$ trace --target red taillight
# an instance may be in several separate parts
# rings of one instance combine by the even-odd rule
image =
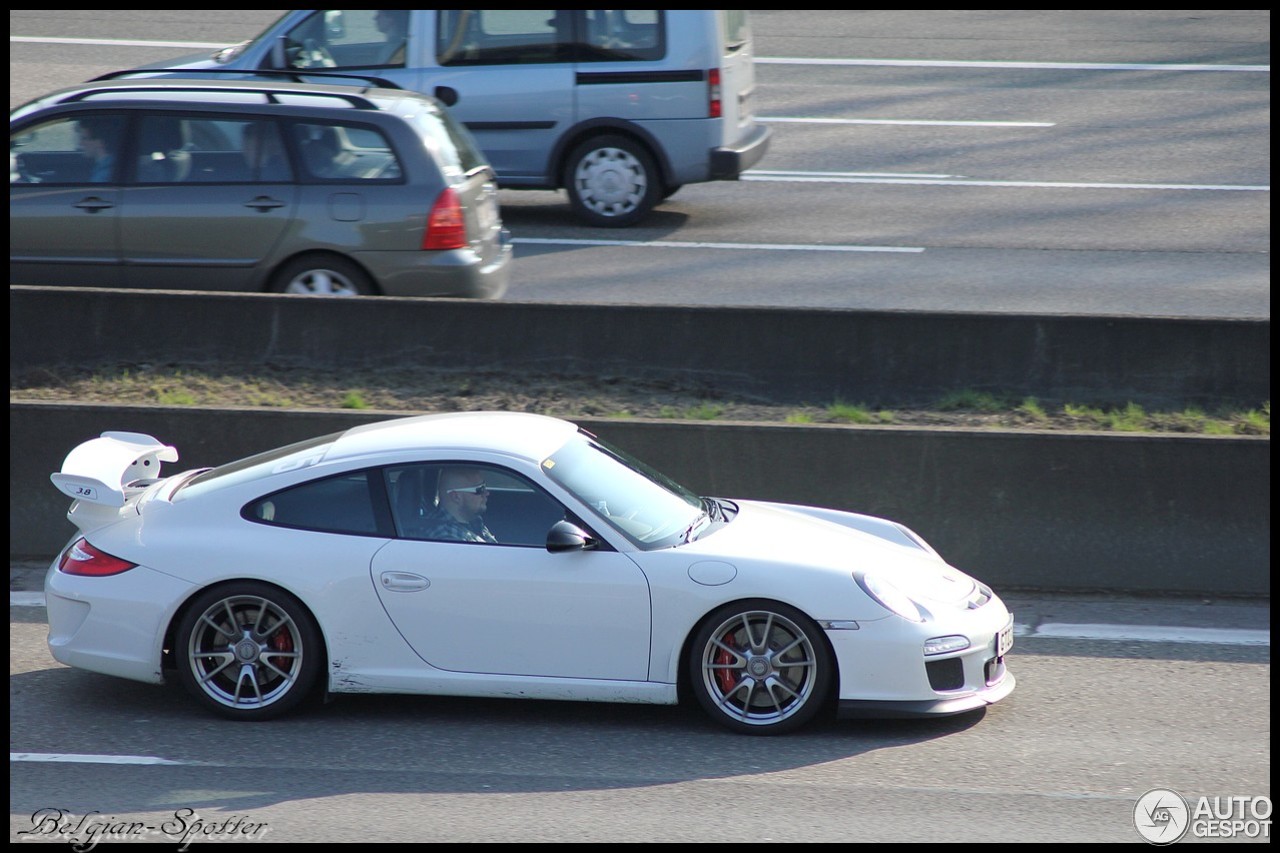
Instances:
[[[428,217],[427,226],[422,245],[423,250],[444,250],[465,248],[467,244],[466,225],[465,218],[461,203],[455,190],[447,187],[437,199]]]
[[[710,69],[708,73],[708,118],[718,118],[722,116],[721,84],[721,76],[719,68],[715,69]]]
[[[58,565],[59,571],[73,575],[100,577],[119,574],[134,568],[137,564],[126,561],[106,553],[92,546],[85,539],[80,538],[65,551]]]

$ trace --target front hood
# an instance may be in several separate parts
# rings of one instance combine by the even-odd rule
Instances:
[[[199,69],[223,67],[213,57],[221,51],[211,51],[207,50],[197,53],[189,54],[163,61],[149,63],[137,66],[137,70],[161,69]]]
[[[955,605],[963,604],[974,594],[977,584],[973,579],[942,561],[936,554],[916,546],[897,543],[834,521],[841,513],[818,510],[827,517],[820,518],[807,514],[806,508],[735,499],[741,510],[733,520],[685,547],[737,564],[768,563],[778,566],[801,566],[834,572],[850,578],[854,572],[872,572],[915,600]]]

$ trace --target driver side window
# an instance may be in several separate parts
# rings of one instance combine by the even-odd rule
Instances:
[[[523,477],[505,469],[467,462],[404,465],[384,469],[384,476],[399,538],[545,548],[550,527],[567,516],[565,507]]]
[[[286,66],[298,69],[356,69],[405,67],[408,47],[410,11],[401,9],[354,9],[350,10],[318,10],[292,29],[286,36]]]

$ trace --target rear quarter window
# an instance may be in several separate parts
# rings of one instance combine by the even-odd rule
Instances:
[[[378,535],[378,524],[370,472],[356,472],[308,482],[255,501],[246,506],[241,515],[249,520],[271,525],[325,532],[367,535]]]

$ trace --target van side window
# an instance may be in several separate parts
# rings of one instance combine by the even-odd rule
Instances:
[[[665,44],[662,14],[660,10],[585,10],[580,55],[580,61],[650,61],[662,59],[665,55]]]
[[[340,69],[355,68],[386,68],[405,67],[410,16],[409,10],[354,9],[350,10],[318,10],[288,31],[285,36],[284,53],[286,67],[299,69],[314,68]]]
[[[556,63],[572,61],[574,39],[573,10],[442,10],[437,12],[437,59],[441,66]]]

